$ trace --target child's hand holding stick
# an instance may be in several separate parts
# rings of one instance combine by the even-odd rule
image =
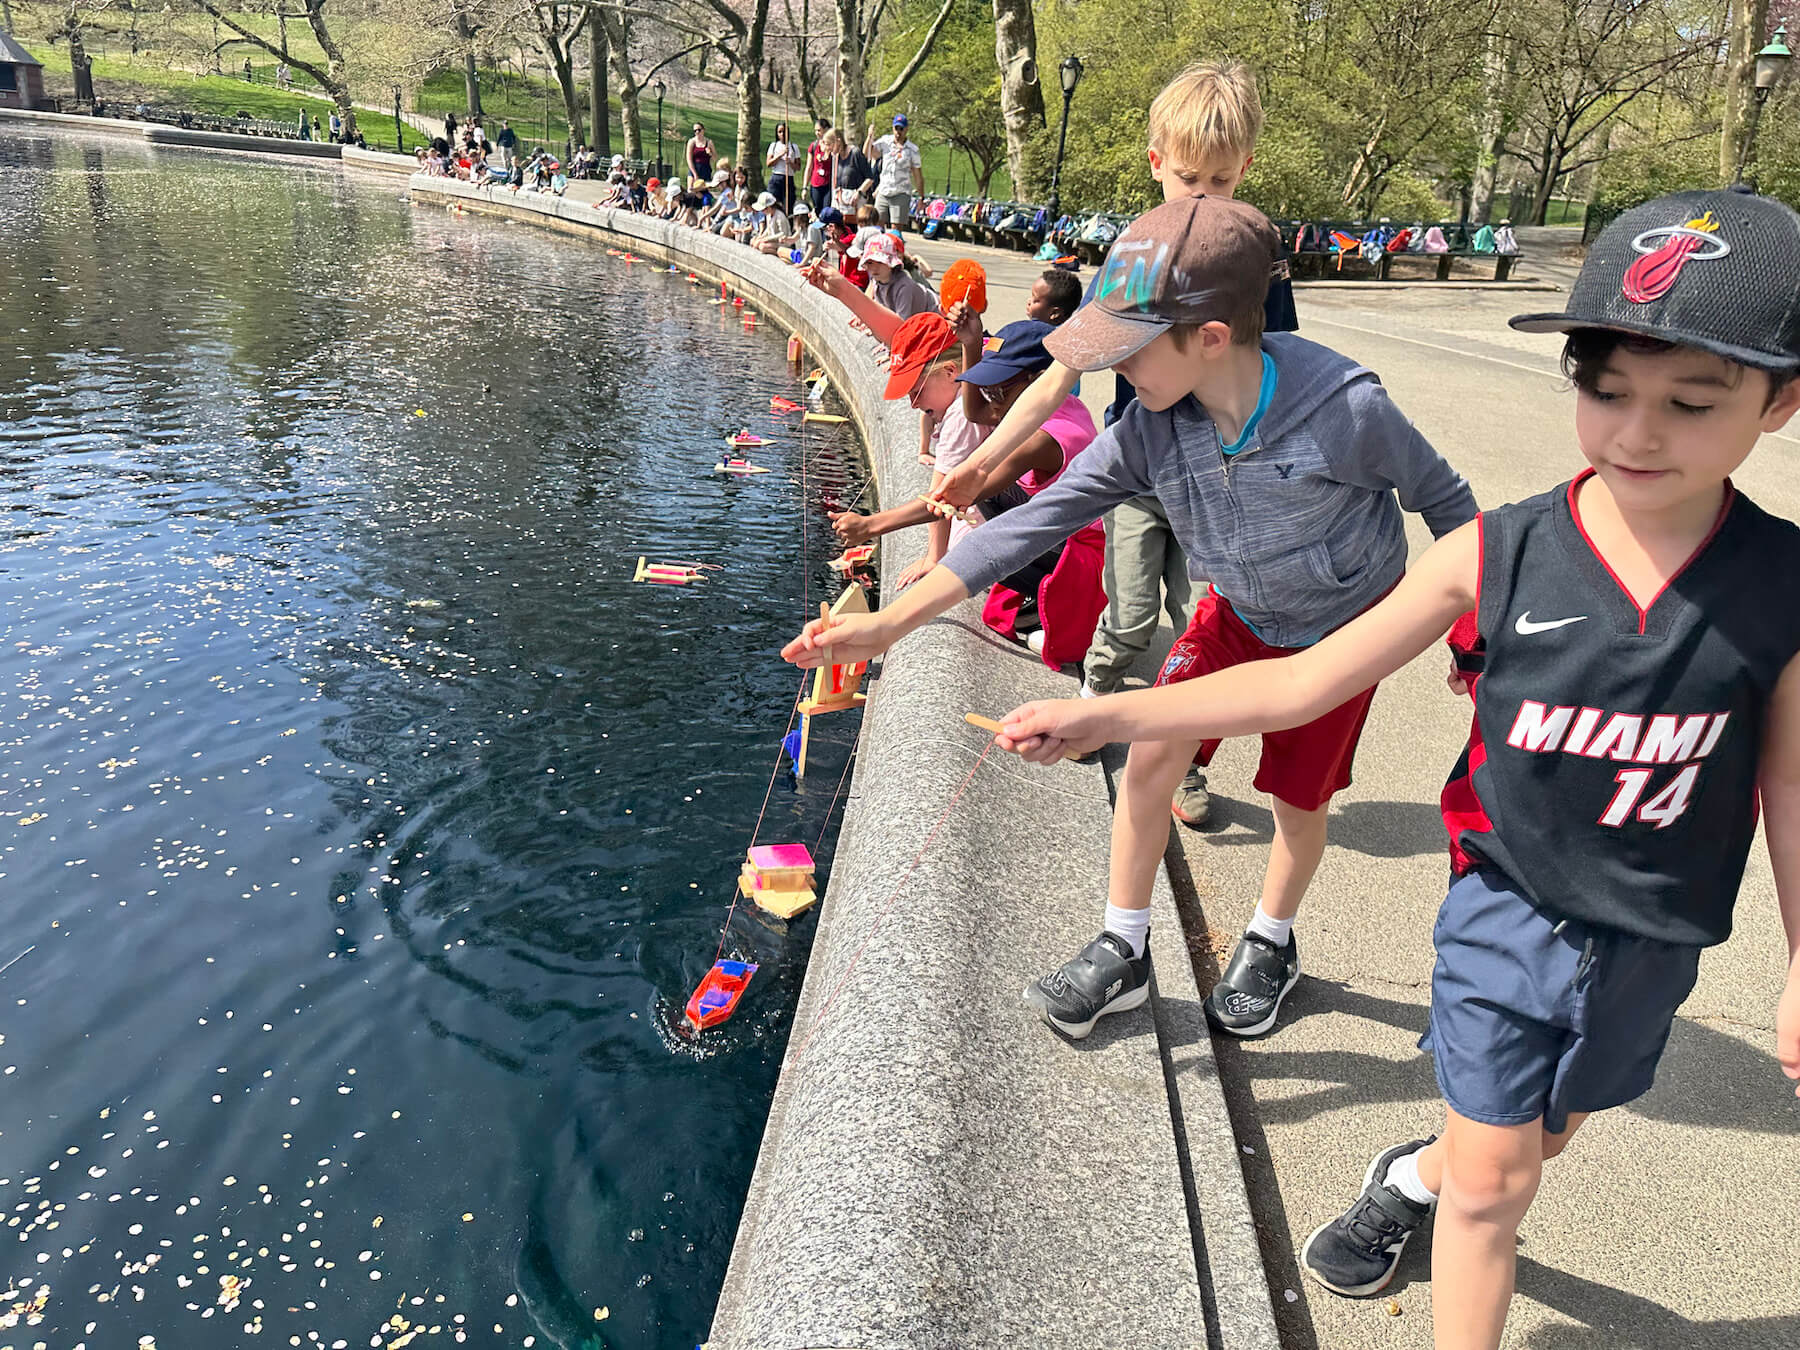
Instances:
[[[816,669],[832,663],[846,665],[867,661],[881,654],[898,636],[880,613],[831,616],[828,606],[821,605],[821,617],[808,623],[800,636],[789,642],[781,651],[782,658],[804,669]]]
[[[994,732],[996,744],[1030,762],[1052,763],[1065,759],[1080,759],[1106,744],[1105,736],[1082,725],[1084,721],[1091,720],[1089,706],[1094,700],[1069,699],[1038,701],[1025,704],[1009,713],[1002,723],[973,714],[966,714],[964,719],[971,724]]]

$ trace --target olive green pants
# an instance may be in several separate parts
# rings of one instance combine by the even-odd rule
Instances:
[[[1185,630],[1193,612],[1194,586],[1188,576],[1185,557],[1170,528],[1163,507],[1155,497],[1145,496],[1118,505],[1105,519],[1104,585],[1108,600],[1085,660],[1085,683],[1096,692],[1107,693],[1118,689],[1134,662],[1151,646],[1164,610],[1178,637]]]

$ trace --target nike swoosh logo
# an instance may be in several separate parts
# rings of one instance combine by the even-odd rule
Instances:
[[[1549,621],[1531,621],[1528,611],[1518,617],[1515,624],[1515,631],[1520,635],[1531,635],[1563,627],[1586,620],[1589,616],[1577,616]]]

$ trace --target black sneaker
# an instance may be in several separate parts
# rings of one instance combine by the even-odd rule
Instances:
[[[1148,999],[1151,964],[1147,936],[1143,957],[1132,957],[1129,942],[1109,932],[1104,932],[1059,969],[1034,981],[1024,990],[1024,1001],[1048,1023],[1075,1039],[1086,1038],[1101,1015],[1138,1008]]]
[[[1281,1003],[1298,979],[1300,972],[1296,941],[1291,932],[1285,948],[1276,948],[1272,942],[1248,931],[1240,940],[1227,967],[1203,1005],[1207,1019],[1216,1029],[1245,1038],[1266,1033],[1275,1023]]]
[[[1366,1171],[1363,1192],[1346,1213],[1314,1230],[1302,1248],[1301,1263],[1313,1278],[1334,1293],[1350,1297],[1366,1297],[1382,1291],[1391,1281],[1409,1239],[1433,1210],[1433,1206],[1417,1204],[1384,1182],[1390,1165],[1400,1158],[1425,1148],[1436,1136],[1395,1146],[1378,1155]]]

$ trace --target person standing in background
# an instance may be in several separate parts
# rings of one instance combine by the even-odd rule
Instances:
[[[704,124],[695,123],[692,136],[686,145],[685,155],[690,187],[702,191],[708,186],[713,175],[714,146],[707,136]]]
[[[829,206],[836,166],[834,154],[826,148],[826,141],[832,130],[830,120],[822,116],[817,119],[815,138],[806,150],[806,178],[807,192],[814,220]]]
[[[784,121],[777,124],[776,138],[769,146],[766,158],[768,173],[768,191],[776,200],[784,215],[791,211],[795,193],[794,179],[801,163],[801,150],[790,141],[788,124]]]
[[[874,203],[883,226],[902,232],[910,220],[911,203],[914,196],[922,196],[924,189],[921,151],[909,138],[908,119],[905,114],[898,114],[893,118],[891,135],[882,137],[865,147],[865,153],[879,165],[879,179],[875,194]]]

